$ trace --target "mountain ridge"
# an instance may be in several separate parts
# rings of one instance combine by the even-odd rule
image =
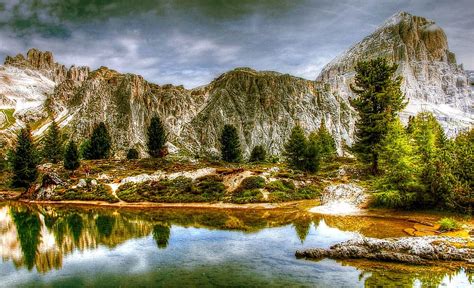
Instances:
[[[354,96],[348,87],[355,75],[354,66],[357,61],[383,56],[400,66],[396,72],[404,78],[402,89],[410,100],[409,106],[401,115],[404,120],[424,109],[435,113],[450,136],[474,123],[472,107],[473,95],[468,83],[468,76],[455,61],[455,55],[449,51],[446,34],[431,20],[401,12],[388,19],[376,30],[326,65],[314,81],[273,71],[259,71],[246,67],[239,67],[221,74],[208,84],[191,89],[169,84],[160,85],[147,81],[140,75],[129,73],[123,74],[104,66],[92,71],[87,67],[65,66],[55,62],[52,52],[30,49],[26,55],[8,56],[0,70],[0,127],[5,127],[7,117],[13,108],[15,123],[0,130],[0,148],[11,147],[14,131],[28,122],[32,123],[33,134],[40,138],[53,117],[70,137],[80,142],[90,134],[95,124],[102,121],[106,123],[112,135],[114,155],[122,158],[129,148],[137,148],[145,157],[146,137],[146,128],[153,115],[159,115],[165,123],[172,144],[194,155],[218,155],[218,137],[223,125],[229,122],[238,128],[244,154],[248,155],[255,145],[264,145],[271,154],[280,154],[285,139],[297,122],[308,132],[316,130],[322,121],[334,136],[340,154],[344,145],[352,144],[356,114],[348,100]],[[31,91],[21,96],[23,87],[43,87],[37,91]],[[15,94],[7,81],[20,83]],[[30,84],[20,84],[28,80]]]

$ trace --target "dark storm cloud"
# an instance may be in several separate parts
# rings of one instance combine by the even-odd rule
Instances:
[[[204,84],[221,73],[238,66],[249,66],[259,70],[275,70],[311,79],[315,78],[323,66],[333,58],[370,33],[387,18],[401,10],[435,20],[447,33],[451,49],[458,55],[458,62],[464,63],[467,68],[474,68],[473,50],[474,28],[474,12],[472,0],[458,1],[311,1],[307,0],[295,1],[272,0],[262,1],[238,0],[215,0],[195,1],[191,0],[161,1],[144,0],[140,1],[69,0],[62,1],[32,0],[8,1],[0,4],[0,57],[26,51],[30,46],[53,51],[57,60],[66,64],[88,65],[94,68],[104,65],[120,71],[142,74],[146,78],[158,83],[184,84],[188,87]]]

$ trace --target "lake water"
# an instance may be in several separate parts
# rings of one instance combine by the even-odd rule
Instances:
[[[414,224],[398,220],[391,220],[366,217],[353,217],[320,216],[294,209],[264,210],[236,210],[172,209],[168,208],[141,210],[129,208],[85,208],[61,206],[46,206],[0,203],[0,253],[3,260],[0,266],[0,287],[21,286],[45,286],[68,287],[80,286],[133,287],[162,286],[170,287],[209,286],[344,287],[473,287],[472,273],[459,269],[448,272],[431,267],[414,267],[357,261],[343,263],[332,260],[323,260],[318,262],[295,258],[294,254],[299,248],[324,247],[361,235],[376,237],[403,236],[402,229]]]

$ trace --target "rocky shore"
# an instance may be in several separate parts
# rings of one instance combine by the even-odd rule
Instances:
[[[468,265],[474,265],[474,242],[467,239],[450,237],[428,236],[424,237],[408,237],[384,239],[368,238],[363,237],[349,240],[332,246],[328,249],[319,248],[303,250],[295,252],[297,257],[317,260],[325,258],[338,259],[344,260],[351,259],[362,259],[410,264],[423,264],[428,265],[436,263],[438,261],[457,261],[464,262]]]

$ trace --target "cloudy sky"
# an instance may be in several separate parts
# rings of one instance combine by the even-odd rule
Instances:
[[[0,0],[0,58],[25,52],[31,47],[52,51],[57,62],[69,65],[85,65],[95,68],[106,66],[120,71],[140,74],[150,81],[160,84],[170,83],[183,84],[188,88],[204,84],[226,71],[236,67],[246,66],[261,70],[275,70],[313,80],[326,63],[371,32],[387,18],[401,10],[435,20],[447,33],[450,49],[455,52],[459,63],[463,63],[466,69],[474,69],[474,0],[438,1],[410,0],[398,1],[374,0],[361,1],[327,0],[270,0],[262,1],[240,0],[142,0],[138,1],[124,0],[115,1],[99,0]]]

